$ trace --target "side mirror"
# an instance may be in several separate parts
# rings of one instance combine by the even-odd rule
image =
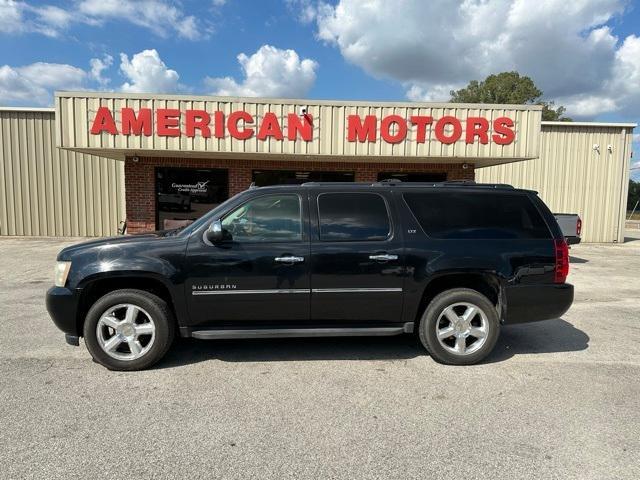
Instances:
[[[222,242],[225,236],[221,220],[214,220],[211,224],[207,230],[206,235],[207,240],[213,244]]]

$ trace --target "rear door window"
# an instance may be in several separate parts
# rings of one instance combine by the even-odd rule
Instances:
[[[425,232],[431,237],[449,239],[507,239],[530,238],[551,238],[550,232],[540,213],[527,195],[521,193],[483,192],[460,191],[408,192],[402,195],[413,214]]]
[[[386,203],[381,195],[373,193],[323,193],[318,196],[318,204],[320,237],[320,241],[380,241],[385,240],[391,235],[391,224]]]

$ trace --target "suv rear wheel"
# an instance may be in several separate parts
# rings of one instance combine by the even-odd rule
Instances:
[[[174,338],[174,318],[166,302],[155,295],[145,291],[132,289],[112,291],[99,299],[92,305],[87,315],[84,326],[85,343],[94,360],[112,370],[139,370],[150,367],[163,357],[169,348]]]
[[[420,322],[419,335],[421,342],[435,360],[441,363],[453,365],[468,365],[478,363],[492,351],[498,338],[500,325],[496,308],[485,296],[474,290],[463,288],[456,288],[438,294],[427,306]]]

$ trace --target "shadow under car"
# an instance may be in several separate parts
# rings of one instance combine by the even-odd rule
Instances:
[[[314,360],[405,360],[427,354],[415,335],[408,334],[392,337],[347,337],[217,340],[179,339],[170,350],[165,358],[155,368],[173,368],[215,359],[227,362],[313,361]],[[506,360],[515,355],[578,351],[588,349],[589,335],[562,319],[543,321],[517,325],[503,326],[497,343],[493,351],[483,363],[492,363]]]

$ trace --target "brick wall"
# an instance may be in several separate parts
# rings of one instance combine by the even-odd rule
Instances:
[[[229,180],[229,196],[233,195],[248,188],[252,181],[252,173],[254,169],[268,170],[273,169],[311,171],[346,171],[355,172],[355,181],[373,182],[377,180],[377,172],[447,172],[447,180],[473,180],[475,176],[472,163],[467,169],[463,169],[462,164],[412,163],[365,163],[343,162],[283,161],[267,160],[215,159],[152,157],[140,157],[137,163],[128,158],[125,162],[125,188],[127,223],[128,234],[156,230],[155,217],[155,167],[206,168],[224,168],[228,170]]]

